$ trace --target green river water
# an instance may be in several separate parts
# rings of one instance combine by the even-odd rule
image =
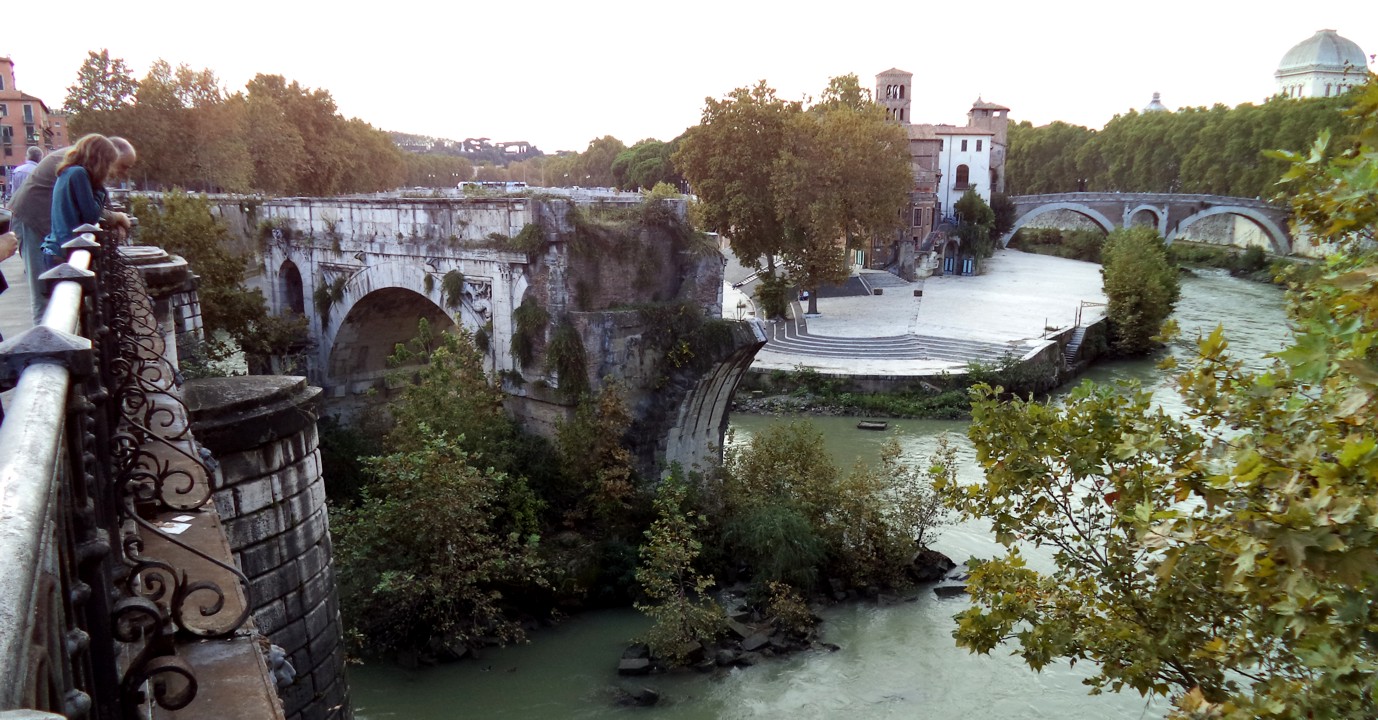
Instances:
[[[617,660],[630,639],[642,632],[647,623],[632,609],[578,615],[556,628],[535,632],[528,644],[488,652],[479,660],[411,671],[381,663],[351,666],[349,677],[359,720],[479,718],[486,719],[643,718],[661,720],[728,718],[913,718],[1105,720],[1161,717],[1166,704],[1149,702],[1132,693],[1089,696],[1081,682],[1085,668],[1056,664],[1036,674],[1005,652],[980,657],[954,647],[952,615],[968,605],[964,599],[938,600],[928,588],[919,588],[900,603],[884,607],[864,602],[824,610],[823,640],[841,646],[839,652],[809,652],[747,668],[703,675],[691,673],[624,679],[615,674]],[[1192,338],[1223,323],[1237,358],[1261,366],[1266,353],[1279,349],[1287,337],[1281,290],[1211,272],[1186,278],[1176,316],[1184,337],[1169,350],[1185,362]],[[908,458],[926,460],[939,436],[946,433],[957,449],[962,481],[980,481],[963,422],[902,420],[890,423]],[[875,458],[887,434],[856,430],[854,418],[815,418],[839,464]],[[1093,381],[1133,379],[1154,390],[1155,399],[1170,411],[1180,408],[1180,399],[1151,359],[1100,364],[1086,374]],[[990,556],[999,550],[983,523],[965,523],[946,528],[934,547],[960,562],[970,556]],[[662,702],[654,708],[614,708],[611,687],[649,686],[662,692]],[[739,441],[780,419],[759,416],[734,416],[731,421]]]

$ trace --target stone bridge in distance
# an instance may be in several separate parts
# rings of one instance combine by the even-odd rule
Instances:
[[[723,254],[687,228],[683,200],[664,200],[652,209],[638,197],[580,202],[565,199],[518,196],[467,198],[353,198],[220,200],[220,215],[259,240],[271,311],[298,313],[308,321],[311,342],[304,373],[325,391],[327,410],[343,414],[394,391],[403,380],[387,362],[396,345],[414,338],[422,318],[436,331],[463,325],[474,335],[491,374],[501,382],[509,407],[527,429],[550,437],[575,406],[569,388],[584,386],[595,393],[607,377],[618,381],[634,421],[627,437],[643,473],[676,461],[687,468],[713,459],[720,451],[732,394],[765,338],[757,323],[721,319]],[[566,358],[573,337],[584,359],[582,370],[551,362],[557,343]]]
[[[1067,211],[1082,216],[1106,232],[1119,228],[1140,225],[1156,228],[1169,244],[1181,237],[1196,223],[1218,216],[1234,216],[1249,221],[1270,241],[1272,253],[1279,255],[1290,255],[1293,247],[1287,221],[1289,212],[1286,208],[1258,199],[1196,194],[1096,192],[1075,192],[1071,193],[1010,196],[1016,208],[1016,218],[1012,230],[1001,238],[1001,245],[1006,246],[1017,231],[1042,216],[1059,211]]]

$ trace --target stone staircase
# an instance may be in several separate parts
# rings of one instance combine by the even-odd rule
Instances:
[[[1067,367],[1071,367],[1075,366],[1079,349],[1084,339],[1087,328],[1084,326],[1077,326],[1074,331],[1071,339],[1064,349],[1063,354],[1064,360]]]
[[[1008,356],[1020,356],[1025,351],[1021,345],[913,334],[879,337],[842,337],[810,335],[800,313],[796,312],[794,319],[767,324],[767,343],[764,350],[809,357],[846,358],[888,360],[924,360],[963,363],[969,362],[996,363]]]

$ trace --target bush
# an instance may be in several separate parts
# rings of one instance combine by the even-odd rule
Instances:
[[[1104,263],[1104,291],[1108,300],[1107,316],[1110,324],[1112,351],[1122,355],[1144,354],[1157,345],[1155,338],[1174,307],[1181,290],[1176,268],[1169,262],[1163,240],[1153,228],[1135,227],[1116,230],[1109,234],[1103,251]]]

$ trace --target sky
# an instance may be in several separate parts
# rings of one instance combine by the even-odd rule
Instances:
[[[1275,91],[1274,71],[1285,52],[1320,29],[1336,29],[1370,54],[1378,53],[1378,0],[1332,0],[1324,3],[1221,0],[953,2],[865,0],[831,3],[698,0],[691,2],[528,0],[524,2],[317,2],[313,0],[194,2],[75,0],[52,6],[75,20],[70,26],[8,24],[0,53],[14,59],[17,87],[59,108],[88,51],[106,48],[142,77],[157,58],[213,70],[228,90],[240,90],[256,73],[276,74],[331,93],[342,113],[383,129],[458,139],[472,137],[531,142],[544,151],[584,150],[592,139],[611,134],[629,145],[646,138],[669,140],[699,121],[705,100],[764,79],[784,98],[816,97],[831,77],[854,73],[871,89],[876,74],[893,66],[914,73],[913,121],[964,125],[966,112],[978,97],[1010,107],[1012,119],[1042,125],[1057,119],[1099,129],[1114,115],[1142,107],[1159,91],[1167,107],[1260,102]]]

